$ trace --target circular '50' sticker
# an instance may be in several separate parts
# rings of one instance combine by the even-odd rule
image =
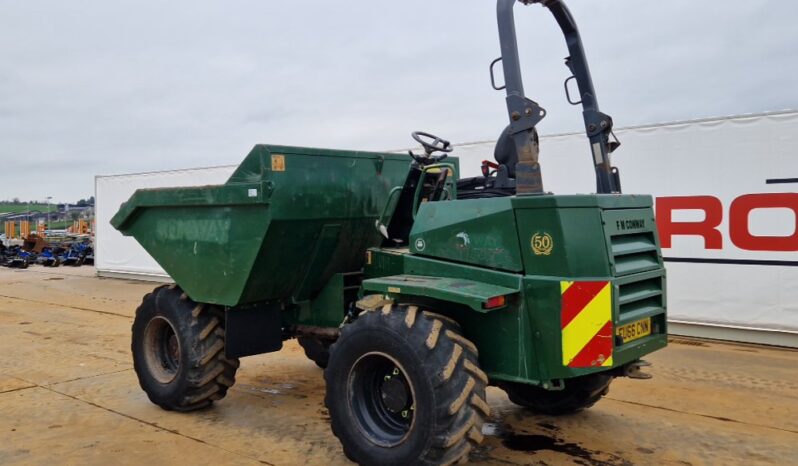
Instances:
[[[531,243],[532,250],[535,255],[541,255],[546,256],[551,255],[554,245],[554,241],[551,235],[547,233],[543,232],[544,233],[538,232],[532,236]]]

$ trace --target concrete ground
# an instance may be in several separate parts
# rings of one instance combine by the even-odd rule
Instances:
[[[142,296],[155,285],[133,281],[94,278],[92,267],[48,269],[37,267],[26,270],[0,269],[0,464],[77,464],[211,464],[334,465],[348,464],[329,428],[329,418],[322,401],[324,389],[322,374],[294,342],[288,342],[281,353],[243,359],[236,384],[226,398],[208,410],[187,415],[163,411],[148,402],[132,370],[129,335],[133,314]],[[560,418],[533,415],[511,404],[501,390],[490,388],[487,396],[493,412],[483,447],[472,456],[473,464],[686,465],[715,464],[798,464],[798,352],[793,351],[675,339],[668,349],[651,356],[653,381],[616,380],[608,397],[588,412]]]

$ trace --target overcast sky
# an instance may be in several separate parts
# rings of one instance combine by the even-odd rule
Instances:
[[[0,1],[0,198],[76,200],[93,194],[93,176],[238,163],[255,143],[377,150],[411,147],[409,132],[420,128],[459,142],[495,139],[507,122],[502,93],[491,90],[487,66],[499,53],[494,0],[310,1],[96,0]],[[617,126],[792,108],[798,108],[796,77],[798,70],[798,2],[779,0],[571,0],[569,4],[580,24],[602,109],[614,117]],[[581,128],[580,110],[565,103],[563,92],[565,45],[552,17],[542,7],[517,5],[516,10],[527,94],[549,111],[539,129],[544,135]]]

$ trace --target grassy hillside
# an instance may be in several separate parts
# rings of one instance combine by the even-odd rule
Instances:
[[[0,214],[5,213],[15,213],[26,212],[30,210],[45,212],[47,211],[47,204],[30,204],[30,206],[27,204],[16,204],[4,203],[0,202]],[[53,203],[50,206],[51,211],[55,211],[56,207]]]

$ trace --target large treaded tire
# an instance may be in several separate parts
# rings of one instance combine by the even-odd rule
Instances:
[[[503,382],[499,385],[507,394],[511,402],[541,414],[556,416],[575,413],[591,407],[609,392],[609,386],[614,377],[602,374],[595,374],[566,380],[564,389],[559,391],[551,391],[535,386],[519,383]]]
[[[482,426],[490,411],[485,394],[488,378],[479,367],[477,349],[473,343],[462,336],[459,325],[449,318],[421,310],[415,306],[387,304],[380,309],[363,313],[352,323],[344,327],[339,338],[330,348],[330,362],[324,373],[327,386],[325,402],[330,414],[333,434],[339,439],[348,458],[361,465],[399,466],[412,465],[447,465],[468,460],[469,452],[483,441]],[[376,434],[363,418],[369,404],[357,400],[369,397],[357,389],[361,360],[385,355],[401,369],[407,387],[412,396],[411,418],[402,439],[392,439]]]
[[[326,368],[329,362],[330,352],[329,353],[330,342],[310,337],[300,337],[296,339],[301,347],[302,347],[307,358],[311,360],[319,367],[323,369]]]
[[[225,357],[224,311],[218,307],[194,302],[175,285],[164,285],[147,294],[137,310],[132,329],[132,349],[134,366],[141,387],[153,403],[166,410],[191,411],[210,406],[214,401],[222,399],[234,382],[239,360]],[[158,350],[169,345],[159,334],[174,335],[168,340],[177,342],[177,348],[173,350]]]

